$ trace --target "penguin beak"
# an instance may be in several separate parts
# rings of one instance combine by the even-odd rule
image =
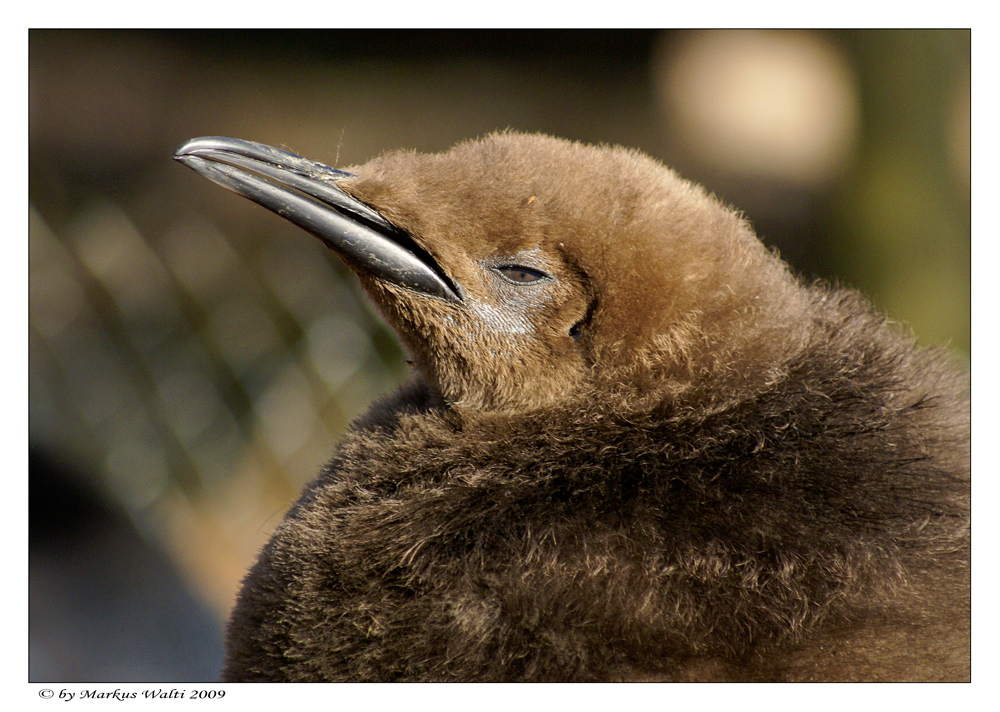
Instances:
[[[320,239],[354,269],[384,282],[428,296],[457,304],[462,303],[461,290],[445,273],[437,262],[407,234],[384,219],[378,212],[344,192],[335,183],[354,175],[270,146],[244,140],[220,137],[203,137],[187,141],[175,150],[174,158],[210,180],[265,207]]]

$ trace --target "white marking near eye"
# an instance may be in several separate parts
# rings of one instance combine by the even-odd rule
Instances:
[[[480,302],[476,302],[470,305],[470,310],[474,316],[496,333],[515,334],[534,334],[534,327],[530,320],[521,314],[506,312],[491,305]]]

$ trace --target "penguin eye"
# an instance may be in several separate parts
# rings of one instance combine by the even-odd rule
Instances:
[[[532,284],[541,281],[551,279],[550,275],[535,269],[519,265],[506,265],[508,266],[497,267],[496,271],[507,280],[516,284]]]

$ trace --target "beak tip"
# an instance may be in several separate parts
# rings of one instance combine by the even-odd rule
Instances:
[[[199,146],[204,147],[205,143],[212,137],[200,137],[186,140],[177,146],[173,153],[173,158],[177,160],[183,160],[183,158],[196,152]]]

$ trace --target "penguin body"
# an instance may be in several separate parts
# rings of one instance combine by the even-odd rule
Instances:
[[[267,147],[224,139],[196,139],[177,152],[194,169],[302,225],[344,257],[413,357],[414,379],[352,425],[331,460],[284,519],[244,582],[228,631],[225,679],[278,681],[915,680],[969,679],[969,436],[967,376],[942,352],[919,349],[855,292],[799,280],[758,241],[745,221],[697,187],[640,153],[506,132],[429,156],[399,151],[343,173]]]

